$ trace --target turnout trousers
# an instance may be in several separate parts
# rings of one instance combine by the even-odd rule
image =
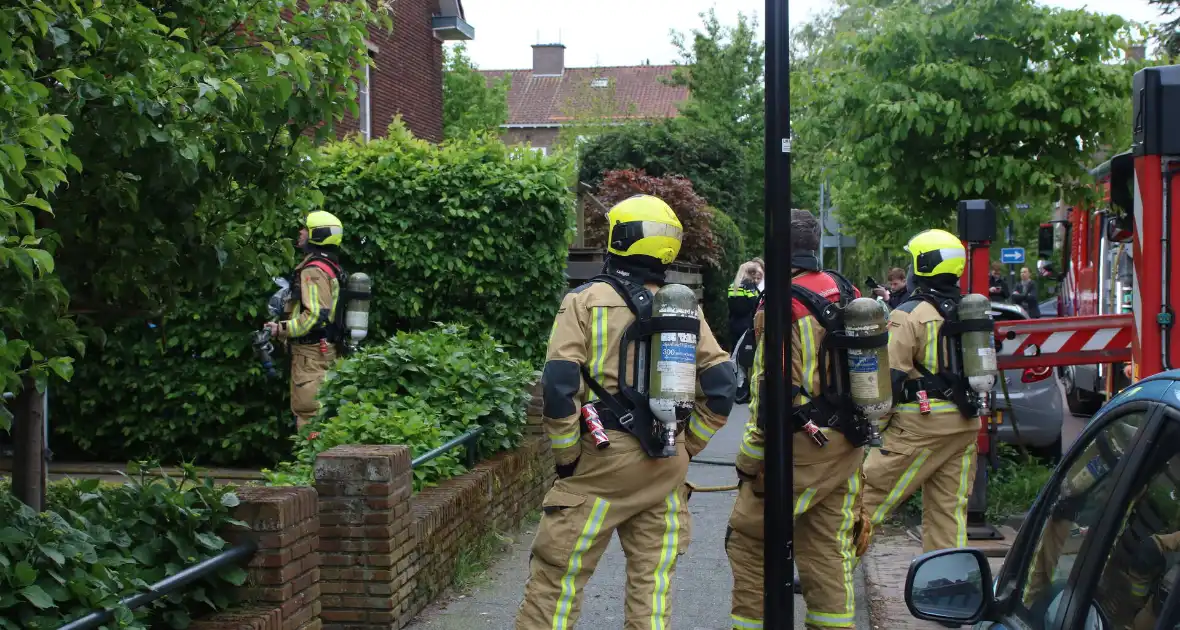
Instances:
[[[824,449],[816,449],[809,439],[796,434],[794,448],[801,453],[810,451],[833,457],[794,465],[794,546],[800,581],[805,584],[803,595],[808,611],[804,620],[807,629],[855,627],[855,601],[853,571],[857,563],[852,532],[860,509],[862,448],[854,448],[838,433],[827,431],[830,441]],[[763,628],[764,594],[764,499],[754,489],[761,481],[752,483],[742,481],[724,541],[734,580],[731,607],[732,629],[755,630]]]
[[[571,630],[579,617],[584,588],[614,533],[618,534],[626,559],[625,615],[624,630],[670,630],[672,580],[678,557],[685,552],[691,538],[685,481],[689,460],[681,438],[676,458],[649,458],[632,435],[609,430],[610,447],[598,451],[589,435],[582,436],[581,454],[573,475],[557,481],[544,497],[542,519],[532,546],[529,577],[515,626],[517,630]]]
[[[922,540],[924,552],[967,546],[967,504],[974,480],[979,419],[966,419],[956,410],[922,415],[916,411],[898,411],[882,434],[883,447],[871,451],[864,463],[865,485],[864,501],[866,511],[876,527],[919,488],[923,491]]]
[[[299,344],[291,342],[289,346],[292,358],[291,375],[291,409],[297,420],[297,427],[301,428],[318,413],[320,405],[316,397],[328,371],[336,357],[336,348],[328,343],[327,352],[321,352],[320,344]]]

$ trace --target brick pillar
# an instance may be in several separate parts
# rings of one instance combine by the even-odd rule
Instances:
[[[308,487],[248,487],[235,490],[240,502],[233,512],[233,517],[245,523],[248,528],[232,527],[221,534],[234,546],[249,538],[255,539],[259,549],[248,564],[248,578],[237,594],[246,605],[191,623],[190,630],[235,630],[239,628],[255,628],[261,630],[316,630],[320,628],[320,602],[317,501],[316,492]]]
[[[324,627],[342,630],[358,630],[372,628],[400,628],[409,623],[408,604],[412,587],[413,543],[410,510],[412,479],[409,451],[406,446],[374,446],[348,445],[333,448],[319,455],[315,463],[316,488],[320,497],[320,545],[323,567],[321,574]]]

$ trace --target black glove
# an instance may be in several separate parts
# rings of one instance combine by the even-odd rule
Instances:
[[[572,476],[581,457],[566,465],[557,464],[555,467],[558,478],[564,479]]]

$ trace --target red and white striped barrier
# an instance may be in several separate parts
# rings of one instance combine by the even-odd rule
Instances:
[[[1102,364],[1130,361],[1133,335],[1133,317],[1129,314],[1053,318],[995,323],[996,336],[1001,345],[996,354],[999,369],[1016,369],[1032,367]],[[1034,347],[1039,348],[1039,353],[1028,355],[1035,352]]]

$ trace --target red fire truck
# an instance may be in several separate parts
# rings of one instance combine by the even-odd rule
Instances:
[[[1057,282],[1057,317],[1098,316],[1131,312],[1133,291],[1132,220],[1132,181],[1134,173],[1134,161],[1131,151],[1115,156],[1090,171],[1098,201],[1059,207],[1054,220],[1042,225],[1038,245],[1041,275]],[[1075,413],[1089,415],[1130,382],[1124,374],[1124,363],[1070,365],[1059,368],[1070,409]]]

